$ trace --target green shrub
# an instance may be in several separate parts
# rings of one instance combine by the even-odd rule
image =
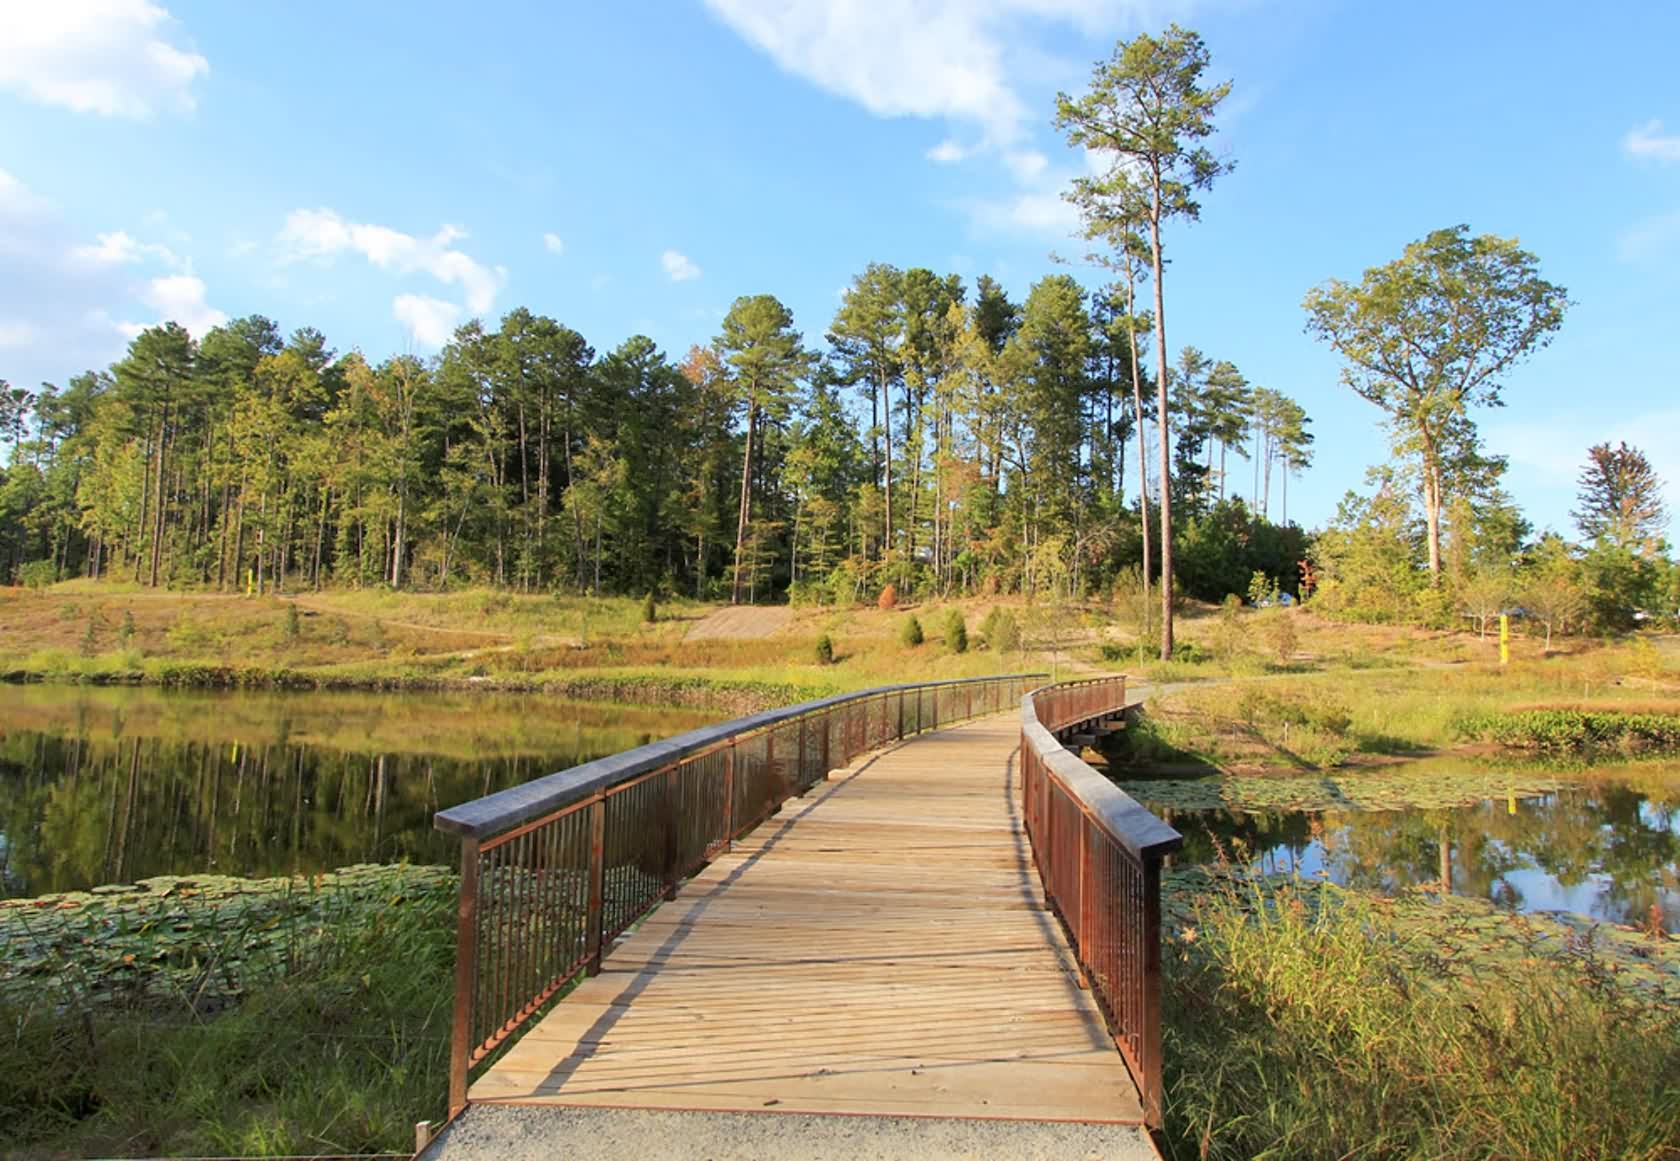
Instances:
[[[51,585],[57,580],[57,570],[52,560],[27,562],[18,568],[18,579],[23,586],[32,589],[42,589]]]
[[[294,641],[298,639],[301,633],[301,626],[300,615],[295,602],[288,602],[284,627],[285,638],[290,641]]]
[[[80,652],[82,657],[91,658],[97,650],[97,618],[90,616],[80,643]]]
[[[127,650],[135,636],[136,628],[131,610],[125,609],[117,633],[117,642],[120,649]]]
[[[923,628],[918,618],[913,614],[901,623],[899,639],[902,644],[908,647],[920,646],[924,641],[924,635]]]
[[[968,639],[966,623],[960,611],[952,610],[947,618],[944,635],[946,645],[954,653],[963,653],[967,651],[968,645]]]
[[[642,605],[641,616],[643,623],[648,624],[656,623],[658,615],[655,595],[653,591],[649,590],[646,595]]]
[[[1544,709],[1513,712],[1493,712],[1459,720],[1455,729],[1462,738],[1513,748],[1554,753],[1564,753],[1614,748],[1633,751],[1680,748],[1680,713],[1632,713],[1607,710]]]
[[[1294,620],[1287,608],[1276,607],[1266,611],[1264,628],[1266,636],[1278,661],[1285,662],[1292,660],[1299,644]]]
[[[995,652],[1004,653],[1018,651],[1021,645],[1021,634],[1019,626],[1012,614],[1000,608],[994,607],[982,622],[981,634],[988,647]]]
[[[816,660],[819,665],[829,665],[834,663],[834,648],[832,640],[828,634],[824,633],[816,640],[815,653]]]

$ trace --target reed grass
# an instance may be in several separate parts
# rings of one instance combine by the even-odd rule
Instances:
[[[1233,875],[1212,877],[1167,939],[1164,1023],[1169,1157],[1177,1159],[1509,1158],[1513,1159],[1672,1158],[1680,1156],[1680,1000],[1674,992],[1627,982],[1589,935],[1561,938],[1522,918],[1472,912],[1430,913],[1426,900],[1407,905],[1314,882],[1263,880]]]

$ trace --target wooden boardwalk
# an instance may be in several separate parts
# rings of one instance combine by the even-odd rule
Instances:
[[[1014,762],[1020,719],[1011,713],[916,738],[836,773],[710,864],[611,952],[600,974],[579,986],[471,1087],[471,1100],[604,1107],[1067,1120],[1138,1124],[1144,1119],[1134,1085],[1078,976],[1056,918],[1046,909],[1021,823]]]

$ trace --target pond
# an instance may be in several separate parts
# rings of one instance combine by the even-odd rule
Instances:
[[[1519,911],[1564,911],[1614,923],[1645,924],[1654,905],[1666,930],[1680,929],[1680,764],[1640,764],[1573,775],[1535,769],[1505,768],[1493,773],[1460,760],[1434,759],[1345,775],[1321,776],[1312,783],[1336,782],[1337,798],[1382,802],[1379,809],[1189,808],[1167,804],[1205,801],[1210,791],[1230,802],[1276,799],[1279,780],[1261,778],[1198,779],[1193,782],[1122,781],[1121,786],[1173,823],[1186,837],[1180,860],[1210,864],[1226,853],[1261,870],[1324,876],[1341,885],[1393,892],[1415,887],[1485,898]],[[1418,796],[1428,805],[1402,805],[1363,784],[1387,782],[1391,786],[1428,788]],[[1442,788],[1452,784],[1455,765],[1469,803],[1442,804]],[[1506,793],[1494,789],[1501,780],[1516,788]],[[1318,794],[1309,792],[1303,800],[1318,806]],[[1531,788],[1548,783],[1554,787],[1540,794]]]
[[[324,871],[355,863],[455,863],[459,845],[431,828],[435,810],[718,719],[714,712],[563,702],[538,695],[218,692],[0,685],[0,896],[31,896],[167,874],[214,873],[257,876]]]

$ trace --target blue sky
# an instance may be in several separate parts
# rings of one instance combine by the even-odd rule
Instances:
[[[134,327],[174,316],[197,329],[249,312],[322,329],[339,349],[430,352],[454,322],[525,305],[577,327],[603,352],[641,331],[674,354],[709,338],[737,294],[776,293],[818,341],[849,278],[871,260],[1000,278],[1016,297],[1078,247],[1058,193],[1084,162],[1060,144],[1049,123],[1056,89],[1077,90],[1117,39],[1176,19],[1203,32],[1213,56],[1212,78],[1235,80],[1216,147],[1238,165],[1204,200],[1202,221],[1168,233],[1168,342],[1234,361],[1252,381],[1296,395],[1314,418],[1319,462],[1290,488],[1290,515],[1315,525],[1386,451],[1374,410],[1338,385],[1335,359],[1302,333],[1301,295],[1326,277],[1353,278],[1433,228],[1455,224],[1520,238],[1576,303],[1554,345],[1507,378],[1509,407],[1482,419],[1490,449],[1512,457],[1509,485],[1538,524],[1564,528],[1586,445],[1623,438],[1653,454],[1680,507],[1680,89],[1672,83],[1680,7],[1664,4],[1494,4],[1128,0],[675,0],[657,5],[226,3],[221,0],[0,0],[0,377],[28,386],[112,361]]]

